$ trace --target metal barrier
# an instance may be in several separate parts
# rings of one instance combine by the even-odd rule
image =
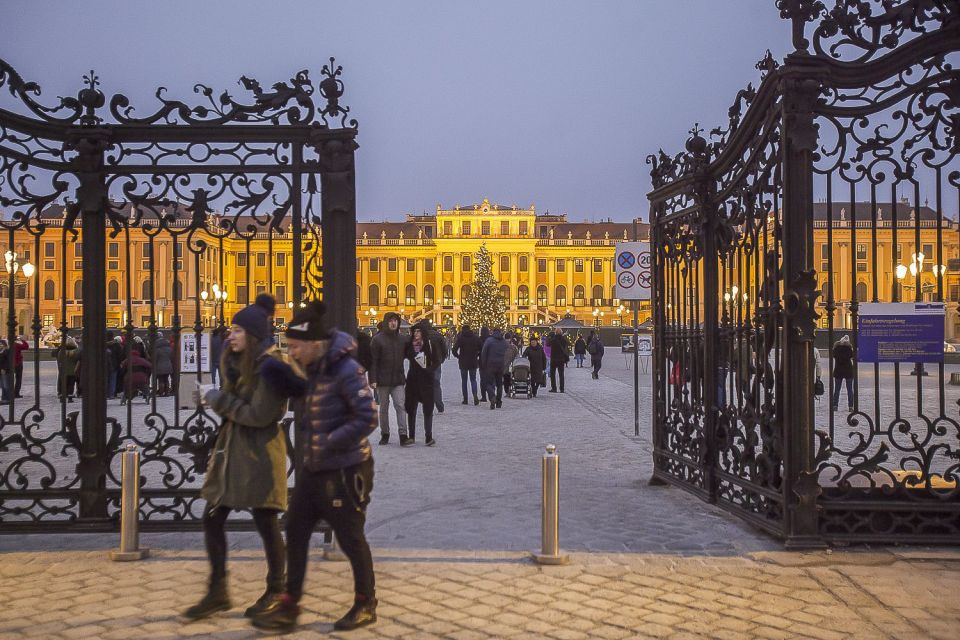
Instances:
[[[139,492],[140,468],[140,452],[133,443],[127,445],[122,453],[121,466],[122,485],[120,549],[111,552],[110,556],[113,561],[130,561],[143,559],[149,555],[149,549],[139,547],[139,515],[140,511]]]
[[[545,454],[542,459],[542,540],[540,553],[533,553],[533,558],[538,564],[557,565],[568,564],[569,556],[560,552],[559,537],[559,456],[556,452],[556,445],[547,445]]]

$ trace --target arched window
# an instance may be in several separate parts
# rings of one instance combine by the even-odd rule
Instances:
[[[429,284],[424,287],[424,304],[428,306],[432,306],[434,304],[435,296],[434,286]]]
[[[375,307],[380,305],[379,290],[379,286],[376,284],[371,284],[368,289],[368,304]]]
[[[517,301],[518,305],[524,306],[529,305],[529,288],[525,285],[520,285],[518,288],[517,297]]]
[[[470,285],[463,285],[461,288],[460,298],[460,302],[462,305],[469,295],[470,289]]]
[[[416,304],[416,290],[414,285],[410,284],[405,287],[405,305],[412,306]]]
[[[830,298],[830,281],[826,279],[821,285],[821,296],[818,300],[822,303],[826,303]]]
[[[595,285],[592,290],[593,304],[596,305],[600,305],[603,298],[603,289],[602,285]]]
[[[443,286],[442,293],[442,305],[453,305],[453,288],[450,284]]]
[[[574,289],[574,305],[582,304],[585,297],[585,291],[583,285],[576,285]]]
[[[548,303],[547,298],[547,289],[546,285],[539,285],[537,288],[537,306],[547,306]]]
[[[558,306],[564,306],[567,304],[566,299],[566,289],[564,285],[559,285],[556,289],[556,297],[555,304]]]
[[[55,284],[53,280],[46,280],[44,284],[44,300],[53,300],[55,297]]]
[[[398,290],[396,285],[390,284],[387,288],[387,296],[388,300],[392,300],[393,301],[389,304],[396,305],[396,300],[398,296]]]
[[[110,280],[108,287],[108,300],[119,300],[119,285],[118,281],[114,280]]]
[[[82,279],[75,280],[74,289],[74,300],[82,300],[83,283]]]
[[[510,298],[510,289],[508,285],[502,285],[500,288],[500,294],[504,301],[509,304]]]
[[[142,286],[141,295],[141,299],[146,301],[152,299],[152,280],[148,279],[143,281]]]
[[[868,300],[868,288],[866,282],[858,282],[856,286],[856,294],[858,302],[863,302]]]

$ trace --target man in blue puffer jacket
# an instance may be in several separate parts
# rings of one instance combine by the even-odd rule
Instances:
[[[286,592],[274,600],[265,612],[253,619],[254,627],[276,630],[289,630],[295,627],[300,610],[298,603],[302,595],[311,535],[318,520],[323,519],[331,526],[343,551],[350,561],[354,575],[355,603],[348,613],[334,624],[335,630],[349,630],[376,622],[375,581],[371,553],[364,532],[366,510],[373,484],[374,468],[370,443],[367,438],[377,427],[376,403],[362,367],[348,354],[357,346],[352,336],[328,327],[324,320],[324,303],[312,302],[295,314],[286,331],[289,354],[306,371],[306,381],[277,366],[263,371],[265,376],[284,376],[293,396],[297,427],[303,439],[302,465],[288,509],[287,530],[288,563]]]

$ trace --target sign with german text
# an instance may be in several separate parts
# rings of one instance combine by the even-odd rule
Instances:
[[[615,289],[617,298],[621,300],[650,300],[651,296],[652,264],[649,242],[621,242],[616,245],[615,267],[616,285]]]
[[[198,373],[198,362],[204,373],[210,372],[210,337],[209,333],[202,333],[199,348],[197,342],[197,334],[193,332],[185,332],[180,335],[180,372],[185,373]]]
[[[937,363],[943,361],[945,307],[941,302],[924,303],[864,303],[859,306],[859,315],[857,341],[859,362],[884,362]]]

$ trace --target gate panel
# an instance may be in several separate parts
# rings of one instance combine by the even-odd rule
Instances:
[[[322,226],[355,229],[353,166],[356,126],[339,100],[344,90],[332,58],[316,90],[305,71],[266,94],[255,80],[240,79],[252,96],[247,104],[198,84],[195,90],[207,104],[188,105],[156,92],[162,106],[155,112],[140,118],[122,94],[109,99],[110,123],[102,109],[107,102],[92,71],[77,99],[65,98],[58,107],[44,107],[32,100],[38,89],[0,61],[0,87],[6,85],[16,99],[10,110],[0,110],[0,221],[19,262],[34,258],[36,273],[32,296],[21,296],[20,277],[10,271],[6,280],[7,333],[11,338],[28,325],[41,349],[31,349],[33,389],[0,415],[0,531],[113,529],[119,520],[119,452],[130,443],[141,448],[141,514],[147,529],[198,527],[202,506],[199,491],[219,421],[209,410],[178,402],[180,387],[209,381],[209,369],[188,376],[200,353],[181,350],[182,338],[191,336],[198,345],[204,333],[225,328],[233,314],[265,291],[277,297],[276,323],[279,329],[304,299],[325,298],[335,323],[348,332],[354,325],[353,242],[338,248],[339,263],[323,260]],[[127,375],[115,383],[107,366],[107,340],[122,340],[121,360],[129,363],[137,350],[153,363],[152,376]],[[52,347],[80,342],[79,370],[46,355]],[[77,374],[78,389],[68,389],[67,371]],[[323,287],[330,279],[348,280],[350,286]],[[171,367],[160,366],[166,352],[170,353]],[[32,297],[31,308],[14,315]],[[327,102],[315,105],[314,91]]]

